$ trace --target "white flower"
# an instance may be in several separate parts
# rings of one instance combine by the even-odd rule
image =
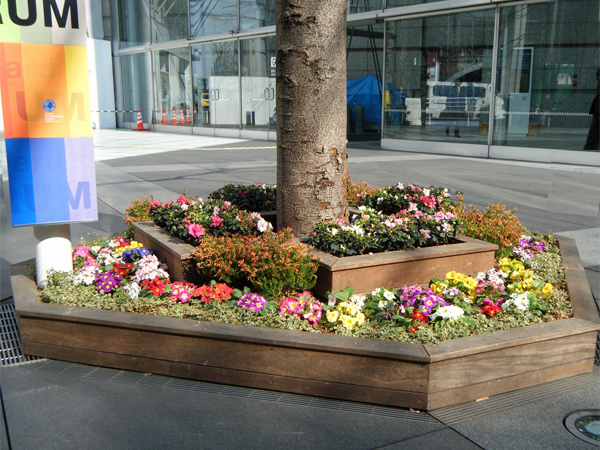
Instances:
[[[139,284],[135,282],[132,282],[132,283],[128,285],[123,288],[128,294],[130,298],[134,300],[138,298],[141,288]]]
[[[264,219],[262,218],[258,220],[257,225],[258,230],[262,233],[263,233],[267,230],[273,226],[268,222]]]
[[[387,307],[389,303],[387,300],[381,300],[380,302],[379,300],[378,307],[381,309],[383,309]]]
[[[375,289],[370,293],[374,296],[379,294],[381,290],[381,288],[377,288]]]
[[[335,296],[333,294],[329,294],[328,299],[328,306],[332,307],[336,305],[337,300]]]
[[[525,311],[529,309],[529,300],[526,293],[523,293],[518,295],[513,294],[513,296],[509,300],[502,304],[502,308],[504,309],[513,304],[517,310],[521,311]]]
[[[332,236],[334,236],[338,233],[339,229],[337,228],[332,228],[330,231]]]
[[[438,309],[435,315],[447,320],[454,321],[458,319],[464,315],[464,310],[456,305],[449,305],[447,306],[443,306]]]
[[[359,206],[358,209],[360,211],[364,211],[366,210],[366,206]]]
[[[189,207],[190,206],[186,204],[182,204],[181,207],[182,210],[184,211],[188,209]]]
[[[459,293],[460,292],[458,288],[457,287],[453,287],[448,289],[443,290],[443,294],[448,296],[451,297],[456,297]]]
[[[389,300],[390,301],[394,300],[395,296],[396,295],[392,292],[388,291],[384,291],[383,295],[385,299]]]
[[[361,310],[364,305],[364,304],[366,297],[364,294],[355,294],[351,296],[350,301],[352,304],[356,305],[357,308]]]
[[[428,189],[423,189],[423,195],[427,197],[428,196],[430,195],[430,190]]]

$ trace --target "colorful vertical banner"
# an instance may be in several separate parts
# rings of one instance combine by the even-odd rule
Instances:
[[[85,13],[84,0],[1,0],[0,5],[0,95],[3,113],[5,158],[8,171],[8,187],[12,226],[65,223],[97,220],[96,186],[87,60]]]

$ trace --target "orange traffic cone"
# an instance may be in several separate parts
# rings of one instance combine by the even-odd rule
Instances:
[[[163,106],[162,115],[162,119],[161,124],[166,125],[167,123],[166,111],[164,107]]]
[[[145,131],[145,130],[142,119],[141,111],[142,110],[138,109],[137,120],[137,126],[135,130],[138,131]]]
[[[198,107],[194,106],[194,121],[198,120],[197,119],[197,108]]]
[[[179,125],[185,125],[185,119],[183,109],[184,108],[180,107],[180,118]]]
[[[176,112],[175,107],[173,107],[172,110],[172,116],[171,125],[177,125]]]
[[[187,107],[186,108],[186,124],[191,124],[190,110],[189,106]]]

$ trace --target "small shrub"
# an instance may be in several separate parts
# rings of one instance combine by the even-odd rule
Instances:
[[[133,223],[143,221],[152,221],[151,212],[151,204],[154,200],[153,196],[145,198],[141,199],[140,198],[133,200],[130,206],[126,208],[125,223],[127,226],[125,232],[125,237],[131,239],[134,233],[132,225]]]
[[[266,297],[275,298],[283,294],[308,290],[313,287],[316,281],[316,271],[319,263],[312,258],[309,247],[292,241],[292,234],[288,229],[275,233],[271,233],[261,236],[243,236],[239,235],[221,236],[207,236],[200,242],[193,255],[200,275],[207,279],[213,279],[233,285],[250,287],[253,292],[258,292]]]
[[[352,178],[348,176],[347,181],[347,186],[348,204],[358,204],[363,197],[370,194],[374,193],[377,189],[373,187],[367,182],[360,180],[359,179],[357,183],[353,183]]]
[[[526,232],[525,228],[514,214],[517,210],[516,208],[512,211],[502,203],[490,204],[481,212],[471,204],[469,210],[465,209],[462,202],[463,198],[459,193],[459,203],[455,208],[454,213],[459,219],[461,223],[462,233],[466,236],[492,243],[498,245],[497,258],[511,255],[512,249],[519,241],[522,235]]]
[[[271,211],[276,210],[276,187],[256,183],[251,185],[231,184],[226,185],[221,188],[210,193],[208,199],[217,200],[227,201],[240,209],[254,212]]]

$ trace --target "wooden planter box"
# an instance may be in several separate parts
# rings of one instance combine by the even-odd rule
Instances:
[[[574,318],[448,341],[435,345],[423,345],[206,322],[41,303],[35,283],[28,273],[26,262],[11,267],[11,281],[25,354],[80,363],[256,388],[427,410],[436,409],[583,373],[592,371],[597,332],[600,327],[596,307],[573,240],[560,239]]]
[[[313,291],[321,296],[332,290],[340,291],[347,286],[352,286],[356,293],[369,292],[378,287],[392,288],[416,284],[428,284],[432,278],[444,278],[447,273],[452,270],[468,274],[490,270],[494,265],[494,256],[498,246],[467,237],[460,236],[458,243],[447,245],[339,258],[313,248],[313,255],[319,258],[319,267],[317,273],[317,282]],[[195,277],[195,268],[191,259],[193,247],[177,238],[172,237],[151,222],[133,223],[135,239],[157,253],[158,258],[166,262],[172,279],[194,281]]]

